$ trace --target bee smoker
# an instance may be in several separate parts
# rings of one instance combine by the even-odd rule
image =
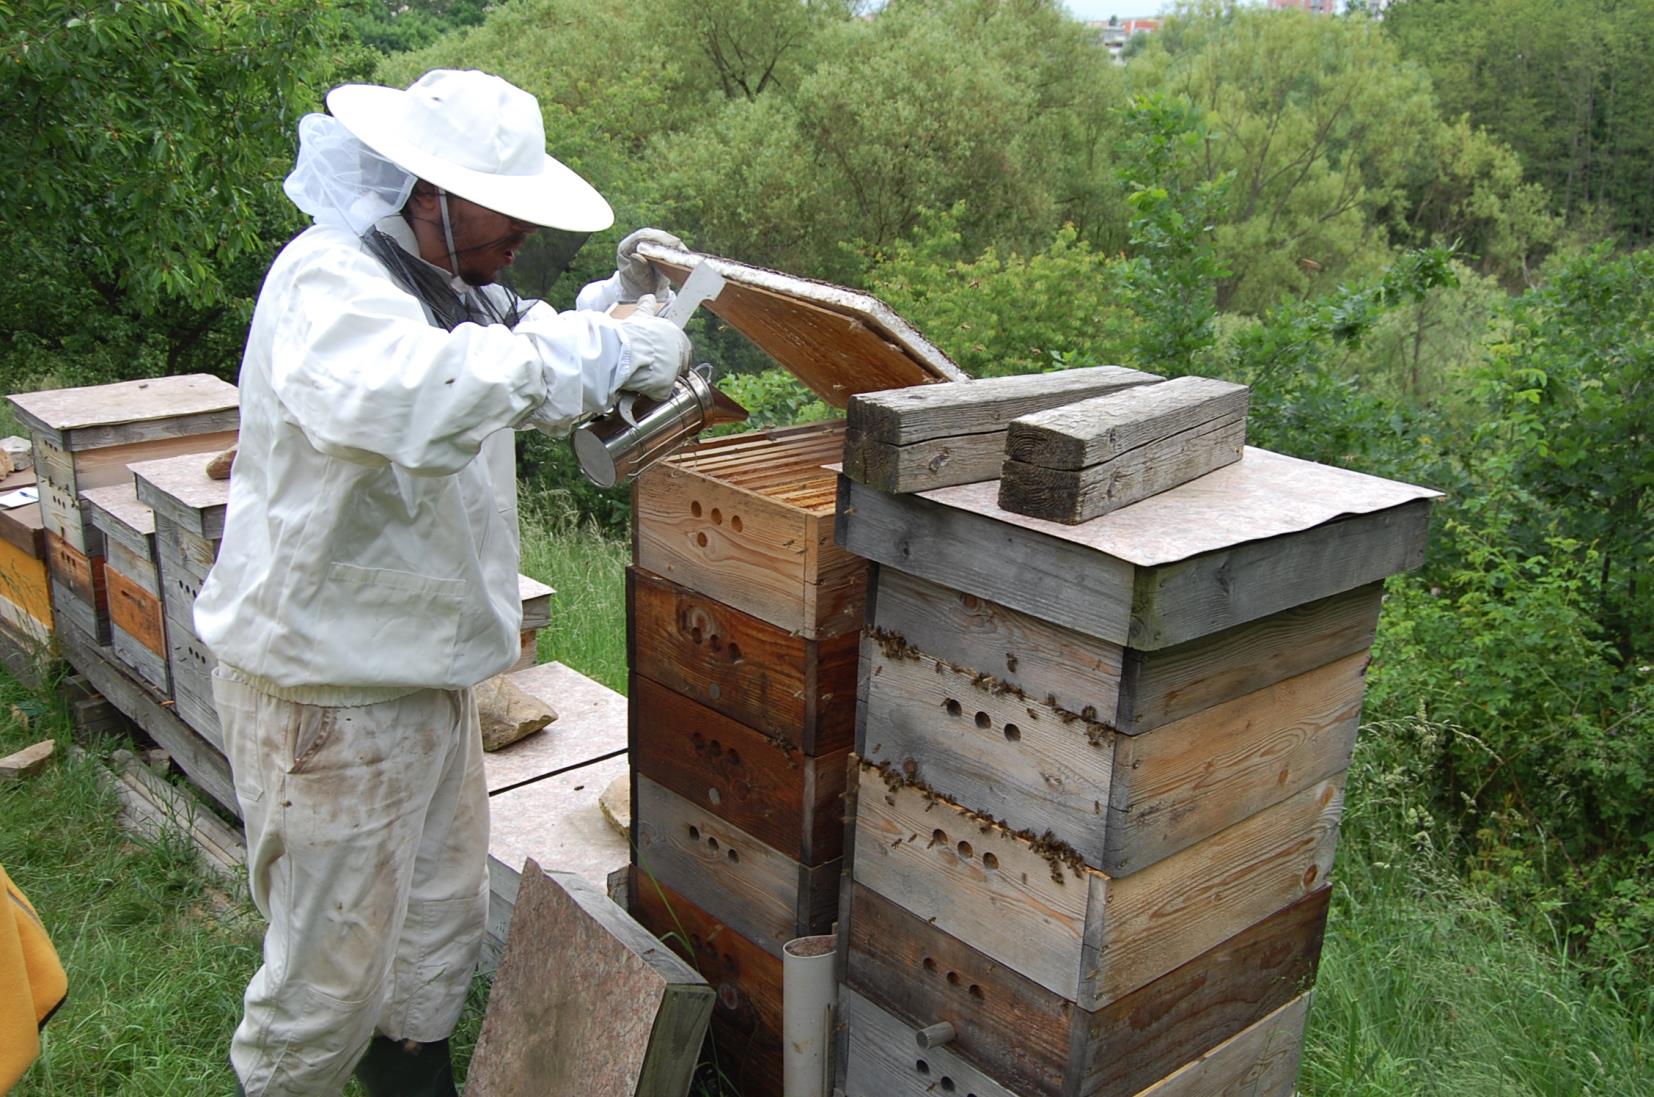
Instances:
[[[747,420],[748,411],[710,384],[710,365],[703,365],[681,374],[667,398],[657,401],[638,394],[625,393],[613,411],[586,421],[574,430],[570,439],[582,474],[597,487],[607,489],[630,482],[646,468],[674,452],[710,426]]]

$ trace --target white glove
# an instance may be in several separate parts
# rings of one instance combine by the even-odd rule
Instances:
[[[629,303],[649,293],[664,298],[671,293],[670,283],[664,273],[656,269],[648,260],[637,254],[637,246],[645,241],[680,250],[685,250],[684,243],[676,236],[656,228],[641,228],[623,238],[617,249],[617,273],[621,290],[620,302]]]
[[[657,401],[669,395],[678,376],[691,365],[692,345],[682,330],[670,322],[641,309],[622,321],[622,333],[630,352],[630,371],[616,386],[617,390],[637,392]]]

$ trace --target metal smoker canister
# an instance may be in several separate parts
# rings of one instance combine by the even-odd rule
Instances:
[[[660,402],[628,392],[613,411],[578,426],[570,438],[582,474],[595,485],[607,489],[629,482],[649,466],[672,453],[710,426],[747,419],[746,410],[712,386],[706,375],[692,369],[679,377],[672,392]]]

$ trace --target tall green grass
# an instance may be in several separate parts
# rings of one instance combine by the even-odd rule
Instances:
[[[559,507],[554,500],[526,501],[521,517],[522,572],[555,588],[550,626],[539,635],[538,654],[541,662],[558,661],[622,693],[626,692],[626,674],[624,569],[631,555],[625,539],[600,531],[594,524],[580,521],[569,508]]]
[[[1436,753],[1431,746],[1442,731],[1415,720],[1363,727],[1352,766],[1334,878],[1335,889],[1300,1081],[1302,1097],[1391,1097],[1398,1094],[1467,1097],[1640,1097],[1654,1094],[1654,1003],[1621,1001],[1571,959],[1559,941],[1535,941],[1493,898],[1481,894],[1452,871],[1446,852],[1431,845],[1430,806],[1418,796],[1420,770]]]
[[[118,800],[97,777],[95,757],[71,755],[67,710],[50,694],[27,690],[0,672],[0,756],[46,737],[57,741],[57,756],[44,772],[0,787],[0,862],[37,907],[69,977],[69,997],[43,1032],[43,1055],[14,1092],[19,1097],[90,1097],[96,1095],[228,1094],[234,1084],[226,1057],[229,1035],[239,1015],[241,990],[257,963],[261,926],[243,898],[205,872],[191,847],[181,842],[130,837],[118,826]]]

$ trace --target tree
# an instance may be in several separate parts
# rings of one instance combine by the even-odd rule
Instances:
[[[8,273],[0,293],[0,359],[14,382],[46,373],[91,379],[202,369],[232,372],[254,289],[274,249],[299,221],[278,186],[290,164],[297,116],[318,102],[316,77],[340,62],[336,23],[326,11],[301,0],[234,1],[205,5],[177,0],[92,4],[40,0],[24,5],[0,4],[1,138],[10,152],[0,164],[0,260]]]
[[[1533,213],[1534,196],[1491,142],[1443,124],[1426,72],[1403,62],[1377,25],[1368,20],[1323,19],[1305,13],[1242,9],[1204,3],[1183,10],[1126,69],[1134,88],[1185,97],[1205,113],[1213,136],[1198,170],[1208,180],[1233,171],[1228,208],[1217,229],[1217,254],[1231,273],[1218,284],[1219,309],[1256,313],[1286,296],[1314,295],[1338,277],[1361,277],[1383,268],[1394,246],[1455,242],[1441,232],[1474,231],[1507,263],[1523,263],[1545,221]],[[1446,175],[1454,188],[1429,191],[1427,184]]]
[[[1482,0],[1474,4],[1434,0],[1397,0],[1386,10],[1382,29],[1405,57],[1428,67],[1445,111],[1452,116],[1464,115],[1515,150],[1529,178],[1545,187],[1557,211],[1573,220],[1605,208],[1611,225],[1632,243],[1654,239],[1654,187],[1649,186],[1654,158],[1654,23],[1649,3],[1612,0]]]
[[[715,75],[725,97],[752,99],[779,86],[792,86],[816,59],[815,40],[828,25],[853,15],[856,0],[672,0],[658,5],[662,26],[693,50]]]

